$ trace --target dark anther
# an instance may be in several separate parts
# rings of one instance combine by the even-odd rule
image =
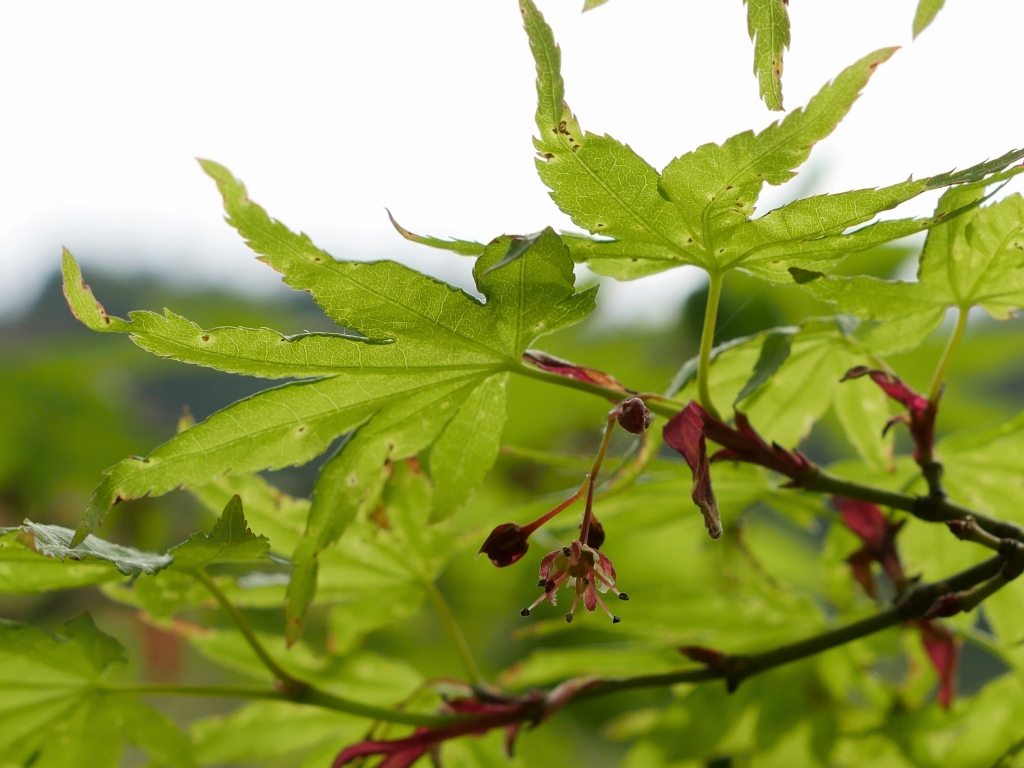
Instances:
[[[563,555],[567,557],[571,555],[571,550],[570,548],[566,546],[567,547],[563,547],[562,551]]]
[[[628,601],[630,599],[628,594],[624,592],[620,592],[618,596],[620,600],[624,601]]]
[[[540,579],[537,584],[537,586],[541,587],[545,587],[548,581],[544,579]]]
[[[521,616],[526,617],[530,615],[530,609],[525,607],[521,610],[520,614]]]
[[[573,615],[572,613],[568,613],[565,615],[565,619],[567,623],[572,623],[573,619]]]
[[[613,615],[612,618],[612,623],[615,624],[619,623],[621,621],[620,617]]]

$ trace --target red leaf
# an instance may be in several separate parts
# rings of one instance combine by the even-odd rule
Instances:
[[[630,391],[613,376],[604,372],[572,363],[538,350],[527,350],[523,356],[524,360],[545,371],[626,393]]]
[[[845,525],[864,542],[864,546],[848,558],[854,577],[864,588],[868,595],[874,597],[874,587],[870,572],[870,563],[876,560],[893,583],[898,586],[902,585],[906,579],[896,546],[896,536],[902,526],[902,522],[895,524],[888,520],[877,506],[871,503],[844,497],[833,497],[833,503],[840,512]]]
[[[915,444],[913,456],[918,465],[925,466],[933,461],[934,429],[939,397],[932,401],[921,395],[908,386],[900,379],[885,371],[858,366],[847,371],[841,381],[868,376],[891,398],[902,404],[908,411],[906,416],[893,418],[884,426],[886,430],[899,421],[907,423]]]
[[[937,623],[930,621],[922,621],[918,623],[925,650],[939,678],[939,687],[937,693],[937,700],[942,707],[947,709],[951,706],[955,692],[956,676],[959,658],[959,641],[952,633]]]
[[[663,435],[665,443],[682,454],[693,474],[691,497],[701,511],[708,531],[712,538],[719,538],[723,532],[717,502],[712,487],[704,432],[706,420],[711,417],[695,402],[691,402],[681,411],[671,418],[664,428]]]

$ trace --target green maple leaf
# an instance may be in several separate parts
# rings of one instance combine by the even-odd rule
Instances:
[[[473,273],[486,302],[395,262],[338,262],[303,235],[291,232],[249,199],[243,186],[223,167],[205,160],[202,167],[218,183],[231,223],[266,264],[281,272],[287,285],[308,292],[343,329],[340,333],[305,333],[290,337],[269,329],[228,327],[204,329],[175,313],[132,312],[127,319],[110,317],[92,295],[70,253],[63,255],[64,290],[73,313],[87,326],[97,331],[127,333],[134,343],[159,356],[239,374],[300,379],[241,400],[176,435],[145,457],[130,457],[110,468],[92,497],[74,543],[82,540],[116,502],[209,482],[217,477],[305,463],[323,453],[340,435],[349,435],[344,447],[324,464],[314,494],[306,535],[295,552],[294,615],[311,598],[317,553],[340,534],[356,512],[379,494],[388,462],[430,451],[426,461],[434,487],[434,517],[446,515],[462,504],[496,459],[504,417],[508,374],[522,369],[521,355],[535,338],[579,321],[594,308],[595,289],[574,293],[573,263],[559,237],[549,229],[531,238],[499,237],[483,250]]]
[[[142,551],[113,543],[89,535],[75,548],[70,547],[75,531],[59,526],[25,521],[20,527],[0,529],[0,593],[31,593],[72,588],[135,577],[143,574],[152,575],[166,568],[172,561],[167,555]]]
[[[805,282],[803,287],[815,296],[832,304],[839,310],[875,322],[865,339],[877,352],[890,353],[914,347],[937,327],[950,307],[966,314],[972,307],[980,306],[996,319],[1006,319],[1024,304],[1024,197],[1016,193],[988,206],[976,207],[931,230],[920,259],[916,282],[889,281],[867,276],[822,278]],[[985,193],[981,186],[972,185],[947,191],[939,201],[937,215],[977,204]]]
[[[945,0],[919,0],[915,13],[913,24],[913,34],[915,38],[923,32],[932,22],[944,5]]]
[[[119,765],[126,738],[144,749],[161,765],[191,766],[195,764],[188,741],[167,718],[141,701],[138,697],[119,692],[108,683],[112,666],[125,660],[124,649],[116,640],[98,630],[87,613],[67,623],[60,636],[54,636],[28,625],[0,620],[0,712],[5,726],[0,731],[0,750],[9,765],[69,766],[78,765],[114,768]]]
[[[173,558],[172,567],[187,570],[199,569],[215,563],[250,561],[264,559],[269,551],[269,542],[266,537],[254,534],[249,528],[242,509],[242,503],[239,495],[233,495],[228,501],[216,523],[209,533],[195,533],[187,540],[172,548],[168,554]]]
[[[868,249],[931,227],[939,220],[932,217],[872,221],[878,215],[931,189],[983,180],[996,181],[1005,169],[1024,158],[1023,149],[963,170],[886,186],[804,198],[752,219],[764,183],[778,185],[792,178],[815,144],[828,136],[849,110],[876,69],[894,53],[893,47],[872,52],[842,72],[807,104],[762,131],[740,133],[720,144],[706,144],[673,160],[660,173],[629,147],[609,136],[586,132],[565,102],[559,51],[551,30],[530,0],[522,0],[521,8],[537,71],[537,169],[557,206],[591,235],[562,235],[576,261],[586,261],[596,272],[627,280],[687,264],[698,266],[713,274],[739,268],[772,282],[791,282],[790,268],[826,271],[851,252]],[[418,236],[400,229],[409,239],[462,253],[480,253],[483,245]]]
[[[781,77],[783,69],[783,53],[790,43],[790,26],[787,7],[788,0],[744,0],[747,7],[747,17],[748,33],[754,45],[754,72],[758,78],[760,94],[770,110],[783,110]]]

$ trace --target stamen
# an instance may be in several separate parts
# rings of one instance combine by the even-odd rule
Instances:
[[[565,614],[565,620],[566,622],[571,624],[574,618],[573,613],[570,612]]]
[[[529,616],[531,612],[531,608],[529,607],[525,607],[520,611],[520,615],[524,617],[528,617]]]
[[[622,620],[619,617],[613,614],[605,603],[597,593],[595,592],[596,601],[598,606],[612,619],[612,623],[618,623]]]
[[[622,600],[629,600],[628,596],[625,592],[621,592],[610,579],[603,575],[600,571],[595,568],[593,572],[599,581],[610,591]]]

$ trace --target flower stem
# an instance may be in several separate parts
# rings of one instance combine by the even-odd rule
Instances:
[[[611,441],[612,434],[617,421],[617,409],[613,409],[608,416],[600,445],[593,464],[585,482],[586,488],[586,502],[584,514],[580,530],[579,540],[583,545],[587,543],[591,522],[593,518],[593,498],[597,477]]]
[[[701,406],[716,418],[720,418],[710,396],[709,370],[718,310],[720,301],[723,281],[723,274],[715,272],[709,272],[709,281],[708,294],[701,336],[697,374],[698,386],[698,395]]]
[[[948,365],[965,332],[968,320],[969,312],[963,309],[958,309],[958,315],[955,327],[943,351],[931,380],[929,391],[929,398],[933,403],[940,392]]]
[[[258,689],[209,686],[146,686],[146,691],[155,694],[220,696],[240,693],[242,698],[264,698],[284,700],[321,707],[362,717],[411,725],[440,725],[453,722],[451,717],[398,712],[393,709],[374,706],[336,696],[290,674],[271,657],[244,616],[203,569],[189,571],[211,594],[236,625],[244,638],[261,662],[276,679],[279,690],[258,693]]]
[[[466,674],[470,684],[474,686],[481,685],[482,677],[462,629],[444,596],[432,580],[425,578],[422,582],[451,638]]]

